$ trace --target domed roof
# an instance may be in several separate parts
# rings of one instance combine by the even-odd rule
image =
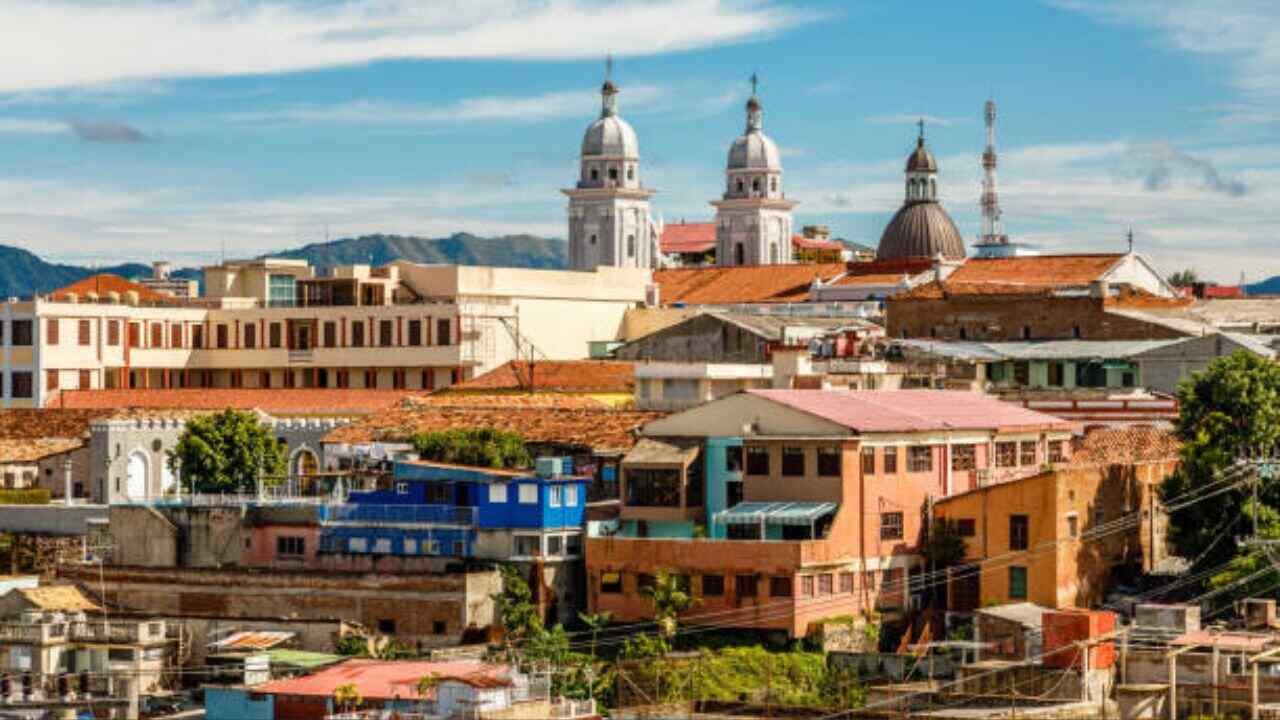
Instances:
[[[932,154],[925,148],[923,135],[918,140],[916,148],[907,159],[905,169],[906,172],[937,172],[937,164]]]
[[[630,158],[639,158],[638,140],[634,129],[624,120],[616,115],[606,115],[599,118],[588,127],[582,141],[581,152],[582,156],[612,156]]]
[[[887,225],[880,239],[876,259],[880,260],[922,258],[934,258],[939,252],[948,260],[959,260],[965,257],[965,247],[960,233],[944,208],[937,201],[907,202],[897,213]]]
[[[727,165],[728,170],[744,169],[781,170],[780,154],[774,141],[762,132],[758,130],[752,130],[735,139],[729,149]]]

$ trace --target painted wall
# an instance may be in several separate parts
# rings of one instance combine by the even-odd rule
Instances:
[[[729,448],[742,448],[742,438],[709,437],[706,441],[703,452],[704,456],[703,463],[706,485],[704,493],[706,512],[705,522],[709,530],[710,537],[723,538],[725,534],[725,528],[714,523],[713,519],[716,514],[728,508],[727,493],[728,483],[742,483],[742,471],[729,471],[726,464],[726,459]]]
[[[275,711],[274,696],[270,695],[251,696],[245,688],[205,686],[204,691],[206,720],[274,720]]]

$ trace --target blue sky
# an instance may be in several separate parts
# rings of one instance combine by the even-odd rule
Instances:
[[[977,235],[983,100],[992,93],[999,105],[1000,180],[1006,232],[1050,250],[1116,250],[1132,225],[1138,248],[1166,272],[1190,265],[1222,282],[1280,274],[1280,144],[1280,7],[1267,2],[1032,2],[802,3],[798,2],[518,0],[225,3],[69,2],[0,4],[0,232],[0,240],[59,260],[104,263],[165,257],[189,265],[335,237],[376,232],[437,236],[461,230],[484,234],[525,232],[564,237],[564,199],[558,191],[572,182],[582,129],[597,115],[604,54],[613,52],[622,113],[640,134],[643,182],[658,190],[653,210],[667,221],[710,219],[728,145],[741,130],[750,73],[760,73],[766,131],[782,146],[788,196],[799,200],[797,223],[826,223],[840,236],[873,245],[901,199],[901,164],[913,142],[915,117],[926,116],[928,141],[941,163],[940,194],[968,241]]]

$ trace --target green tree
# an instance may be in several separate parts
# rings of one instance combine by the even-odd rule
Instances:
[[[934,518],[929,521],[924,549],[924,554],[931,572],[941,572],[962,562],[966,555],[966,541],[959,531],[958,524],[955,520],[947,518]],[[931,590],[936,600],[945,600],[947,584],[938,582],[932,586]]]
[[[578,617],[587,628],[591,635],[590,655],[593,662],[596,658],[599,635],[610,623],[612,619],[612,613],[607,611],[596,613],[579,613]]]
[[[502,583],[502,591],[491,596],[495,603],[500,623],[504,631],[504,640],[509,648],[516,647],[528,639],[540,635],[544,630],[543,624],[532,601],[532,593],[529,586],[516,567],[504,564],[501,569]]]
[[[1197,273],[1193,268],[1188,268],[1176,272],[1168,277],[1168,282],[1175,287],[1190,287],[1200,281]]]
[[[687,585],[687,576],[680,576],[660,570],[655,576],[652,584],[641,589],[641,593],[652,601],[654,606],[654,617],[660,632],[666,638],[672,638],[676,635],[678,615],[694,605],[695,600]]]
[[[286,472],[287,464],[284,446],[275,439],[255,413],[228,409],[218,413],[196,417],[188,422],[174,449],[168,452],[168,466],[186,482],[193,482],[197,492],[246,492],[255,490],[259,476],[281,476]]]
[[[532,466],[533,461],[522,436],[516,433],[486,428],[467,428],[421,433],[413,436],[410,440],[421,459],[438,462],[493,468],[527,468]]]
[[[429,672],[418,680],[415,687],[423,713],[425,716],[427,704],[429,698],[434,698],[436,689],[439,683],[440,679],[436,674]]]
[[[1232,467],[1238,457],[1256,448],[1272,448],[1280,438],[1280,364],[1242,352],[1213,361],[1206,370],[1187,379],[1179,388],[1180,413],[1175,432],[1182,442],[1179,468],[1163,483],[1162,494],[1167,503],[1183,496],[1192,501],[1198,492],[1212,492],[1230,483],[1210,485],[1236,472]],[[1264,475],[1258,482],[1258,507],[1253,504],[1249,488],[1222,493],[1200,502],[1191,502],[1170,512],[1169,536],[1178,554],[1198,559],[1205,568],[1232,562],[1225,570],[1210,581],[1211,587],[1224,588],[1253,571],[1265,559],[1257,548],[1238,558],[1235,543],[1221,541],[1221,536],[1248,533],[1255,518],[1262,537],[1280,537],[1280,483],[1275,475]],[[1220,596],[1220,601],[1240,596],[1257,585],[1243,584]],[[1274,581],[1277,577],[1273,571],[1257,578],[1263,585]]]

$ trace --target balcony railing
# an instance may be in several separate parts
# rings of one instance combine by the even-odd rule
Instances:
[[[348,503],[322,506],[320,516],[323,524],[424,525],[437,525],[474,526],[477,521],[477,509],[473,507],[444,505],[407,505],[363,504]]]
[[[54,622],[0,623],[0,642],[39,645],[70,642],[85,643],[121,643],[136,644],[142,642],[159,642],[165,640],[165,632],[163,623],[143,623],[123,621],[104,622],[100,621],[60,621]]]

